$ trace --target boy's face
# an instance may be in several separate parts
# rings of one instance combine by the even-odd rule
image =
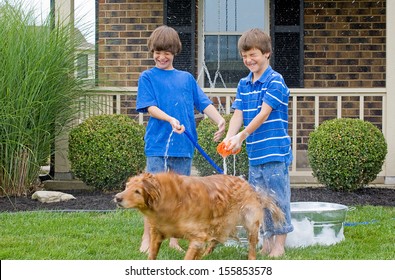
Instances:
[[[171,52],[165,51],[154,51],[153,54],[153,58],[155,62],[157,68],[164,70],[170,70],[174,69],[173,64],[174,56]]]
[[[269,60],[268,58],[270,54],[271,53],[263,53],[258,49],[254,48],[247,51],[242,51],[241,53],[243,60],[244,65],[252,72],[254,76],[254,80],[259,79],[260,77],[264,72],[267,68],[269,64]]]

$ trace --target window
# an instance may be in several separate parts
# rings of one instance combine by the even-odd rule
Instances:
[[[79,43],[77,49],[79,53],[77,56],[77,74],[79,78],[89,79],[93,83],[97,83],[96,60],[96,32],[98,0],[74,0],[74,12],[75,36]]]
[[[88,78],[88,55],[86,54],[78,54],[77,59],[77,76],[80,78]]]
[[[248,74],[248,70],[244,65],[238,51],[237,44],[239,38],[244,31],[254,27],[260,28],[264,30],[268,30],[266,0],[204,0],[203,31],[204,48],[203,65],[203,69],[199,72],[204,72],[204,87],[214,87],[218,88],[231,87],[236,87],[240,79]]]
[[[273,50],[273,56],[271,60],[272,67],[277,71],[282,74],[288,87],[300,88],[303,87],[304,65],[303,29],[303,1],[299,0],[290,1],[284,0],[273,0],[271,3],[271,34]]]
[[[173,64],[176,69],[187,71],[194,75],[195,75],[195,20],[195,0],[168,0],[164,2],[164,24],[174,28],[179,34],[180,39],[182,44],[182,48],[181,53],[175,56]]]

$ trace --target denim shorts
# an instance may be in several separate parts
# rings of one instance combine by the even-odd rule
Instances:
[[[147,157],[146,164],[146,171],[150,173],[154,173],[166,172],[171,171],[181,175],[185,175],[189,176],[191,174],[192,162],[192,158],[186,157],[163,157],[157,156],[159,157]]]
[[[270,162],[261,165],[249,166],[249,183],[259,191],[262,191],[274,197],[278,206],[281,208],[285,215],[285,223],[280,227],[275,227],[271,216],[268,210],[265,208],[264,228],[263,237],[268,238],[274,235],[279,235],[286,234],[294,230],[291,222],[290,203],[291,190],[290,189],[290,182],[288,169],[288,165],[283,162]]]

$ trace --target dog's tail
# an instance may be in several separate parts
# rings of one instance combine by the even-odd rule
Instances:
[[[274,197],[268,194],[261,191],[257,193],[259,193],[261,204],[264,210],[267,209],[270,213],[274,222],[275,226],[281,226],[285,221],[285,217],[284,213],[279,206],[278,206]]]

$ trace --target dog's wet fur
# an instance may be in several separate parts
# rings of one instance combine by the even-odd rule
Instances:
[[[264,216],[264,207],[270,211],[274,221],[279,224],[284,221],[284,214],[276,204],[272,197],[255,191],[245,180],[239,177],[227,175],[215,175],[204,177],[184,176],[166,172],[157,174],[146,173],[127,179],[126,188],[123,192],[116,194],[114,200],[122,208],[136,208],[146,217],[150,225],[150,235],[151,235],[148,259],[156,259],[163,240],[172,237],[185,239],[189,240],[189,245],[184,259],[192,260],[201,258],[212,251],[218,243],[224,243],[229,237],[236,236],[236,226],[241,225],[247,230],[249,246],[248,253],[248,259],[256,259],[256,250],[259,232]]]

